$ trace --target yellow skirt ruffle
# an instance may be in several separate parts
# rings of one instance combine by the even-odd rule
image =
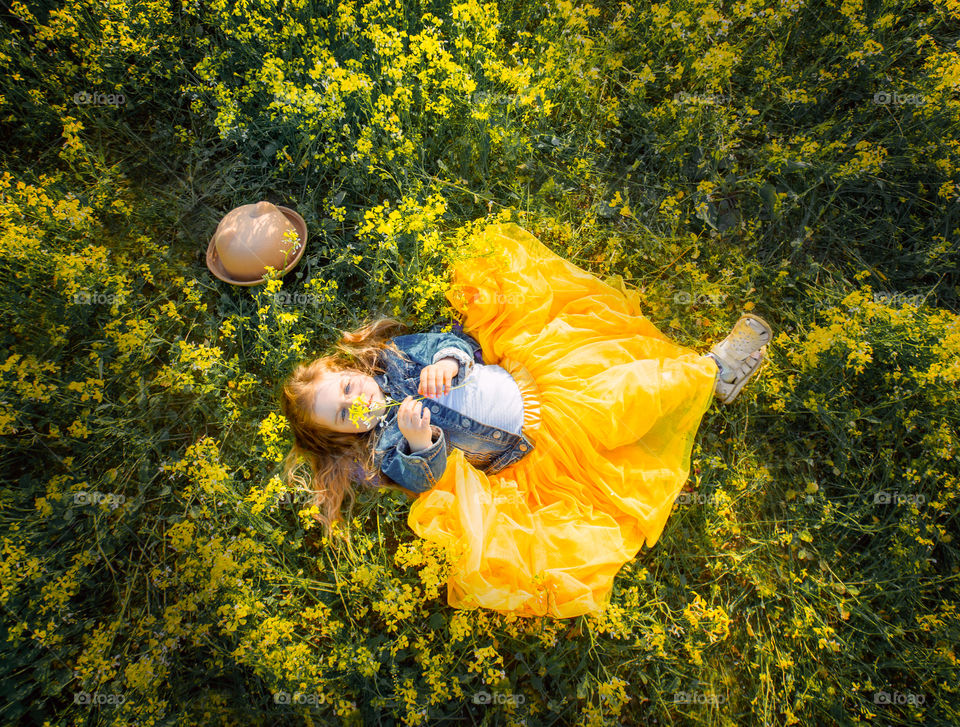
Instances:
[[[612,287],[555,254],[516,224],[491,225],[473,239],[472,257],[453,265],[453,287],[446,296],[462,316],[464,330],[481,344],[484,362],[500,364],[515,377],[524,399],[524,431],[536,446],[522,460],[490,476],[468,464],[459,450],[451,451],[442,479],[412,502],[407,522],[416,534],[457,554],[448,582],[448,604],[455,608],[485,608],[528,616],[572,617],[606,608],[616,573],[646,545],[651,548],[660,537],[675,500],[689,474],[691,449],[702,417],[712,401],[717,368],[711,360],[666,338],[642,313],[636,291]]]

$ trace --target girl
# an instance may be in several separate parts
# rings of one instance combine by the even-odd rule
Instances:
[[[617,571],[641,549],[655,545],[688,474],[694,435],[714,395],[730,404],[759,367],[773,331],[760,317],[744,314],[727,337],[705,356],[671,342],[642,314],[637,291],[611,286],[553,253],[516,224],[496,224],[474,236],[469,257],[453,266],[449,300],[463,317],[462,330],[407,334],[404,325],[385,317],[343,336],[332,355],[298,366],[285,385],[281,404],[295,437],[284,471],[288,481],[299,457],[307,459],[313,469],[313,488],[325,528],[339,520],[342,500],[353,504],[351,481],[400,487],[414,498],[407,521],[419,536],[447,547],[454,561],[448,580],[448,603],[455,608],[483,607],[522,615],[568,617],[605,609]]]

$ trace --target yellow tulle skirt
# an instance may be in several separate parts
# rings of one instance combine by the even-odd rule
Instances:
[[[418,536],[447,548],[454,562],[448,581],[447,600],[452,608],[485,608],[527,616],[571,617],[606,609],[618,570],[637,555],[644,542],[650,548],[658,541],[677,496],[688,477],[692,446],[702,418],[712,401],[717,366],[698,352],[670,341],[642,314],[637,291],[609,285],[552,252],[527,231],[514,224],[496,224],[473,237],[468,258],[453,265],[453,287],[446,296],[460,314],[464,330],[481,344],[484,362],[505,367],[519,384],[524,402],[524,431],[536,447],[512,466],[489,476],[468,463],[459,450],[451,450],[442,479],[412,502],[407,523]]]

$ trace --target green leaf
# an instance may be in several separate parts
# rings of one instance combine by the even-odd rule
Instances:
[[[772,214],[776,208],[776,193],[774,187],[768,183],[766,183],[759,189],[760,195],[769,211]]]

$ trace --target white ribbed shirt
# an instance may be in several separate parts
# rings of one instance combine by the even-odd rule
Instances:
[[[449,393],[429,398],[463,415],[487,425],[517,434],[521,434],[523,421],[523,400],[516,382],[507,370],[496,364],[482,364],[471,361],[467,363],[469,369],[460,386],[452,389]],[[440,351],[437,356],[438,360],[444,352]]]

